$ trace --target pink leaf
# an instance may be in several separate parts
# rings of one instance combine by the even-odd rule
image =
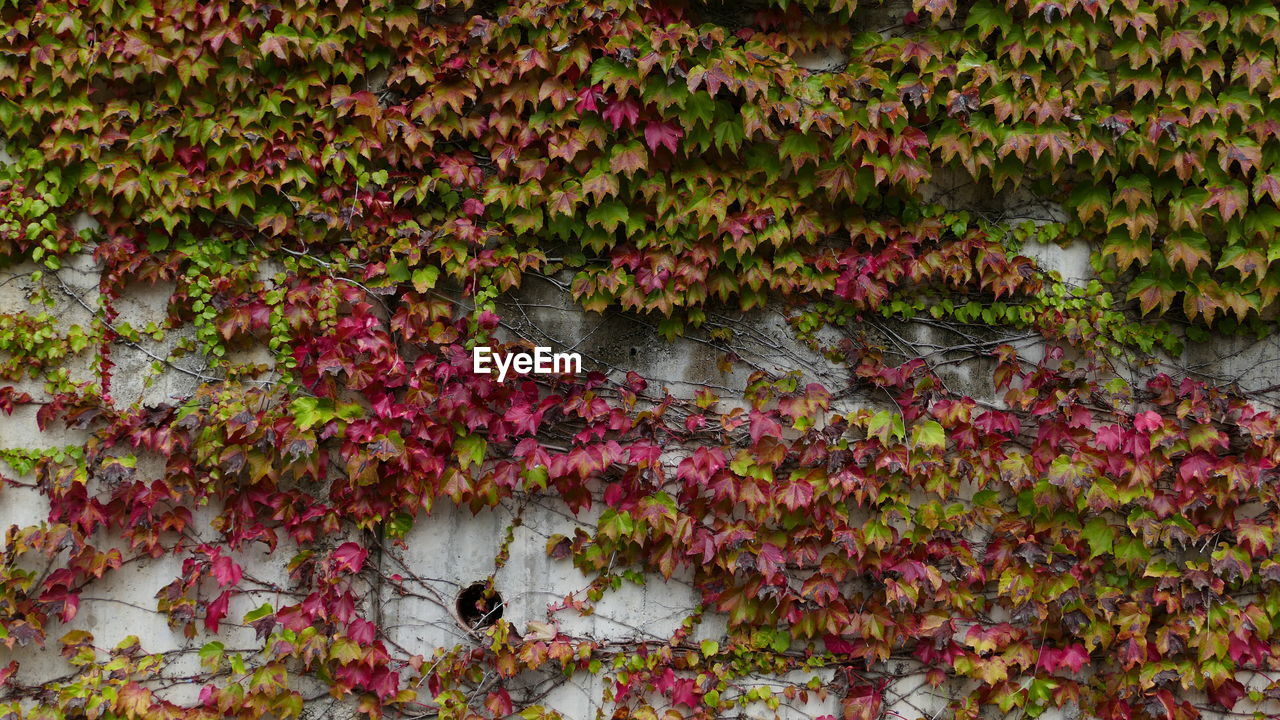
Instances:
[[[662,123],[649,122],[646,126],[644,131],[645,141],[652,153],[660,146],[665,146],[674,154],[677,149],[677,142],[683,136],[683,131],[670,122]]]
[[[503,688],[499,689],[488,694],[485,704],[487,709],[492,713],[494,717],[501,718],[512,714],[513,710],[513,705],[510,697],[508,691]]]
[[[231,591],[229,590],[223,592],[218,598],[208,605],[204,622],[206,629],[213,633],[217,633],[219,629],[219,622],[225,617],[227,613]]]
[[[347,634],[350,639],[359,645],[369,645],[374,641],[375,637],[376,626],[372,623],[362,619],[357,618],[350,623],[347,630]]]
[[[768,580],[777,575],[779,567],[784,564],[785,558],[780,548],[770,543],[764,543],[757,557],[757,566],[764,577]]]
[[[827,651],[839,655],[851,655],[857,653],[857,646],[852,642],[844,639],[837,635],[829,634],[823,637],[824,645]]]
[[[1123,430],[1117,425],[1107,425],[1096,430],[1095,435],[1095,444],[1100,448],[1109,451],[1115,451],[1121,446],[1123,439]]]
[[[781,490],[780,497],[780,502],[790,510],[794,511],[802,507],[807,507],[813,502],[814,490],[811,484],[802,480],[790,483]]]
[[[359,573],[369,552],[353,542],[347,542],[338,547],[332,554],[337,569],[344,569],[352,573]]]
[[[603,97],[601,85],[594,85],[590,87],[585,88],[578,93],[578,101],[577,108],[581,111],[598,111],[598,107],[597,102]]]
[[[1208,695],[1212,701],[1228,710],[1232,710],[1237,702],[1244,697],[1246,693],[1243,685],[1239,682],[1233,679],[1227,679],[1220,685],[1215,688],[1209,688]]]
[[[750,414],[750,435],[753,443],[759,442],[760,438],[766,436],[777,438],[781,436],[782,430],[780,424],[765,413],[753,410]]]
[[[228,557],[220,554],[212,563],[212,573],[215,578],[221,587],[233,586],[239,583],[242,577],[242,570],[240,566]]]
[[[1163,426],[1163,419],[1156,413],[1152,411],[1145,411],[1136,415],[1134,419],[1134,425],[1136,429],[1145,432],[1150,432]]]
[[[65,623],[70,622],[77,615],[79,604],[79,596],[69,592],[63,600],[63,605],[60,614],[61,621]]]
[[[615,130],[619,129],[624,125],[631,126],[636,124],[639,116],[639,105],[633,100],[628,99],[612,102],[601,115],[609,122]]]
[[[677,681],[671,693],[672,705],[684,705],[689,708],[693,709],[697,709],[701,707],[701,697],[697,692],[697,687],[694,680],[686,678]]]

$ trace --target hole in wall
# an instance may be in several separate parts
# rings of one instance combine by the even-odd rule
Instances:
[[[480,629],[491,626],[503,616],[503,600],[500,594],[496,590],[489,590],[488,585],[482,582],[475,582],[463,589],[457,596],[455,607],[458,616],[466,626],[475,629]]]

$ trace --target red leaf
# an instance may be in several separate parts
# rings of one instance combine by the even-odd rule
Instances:
[[[347,635],[351,640],[359,645],[366,646],[372,643],[375,639],[376,627],[374,624],[366,620],[357,618],[350,623],[347,630]]]
[[[220,555],[213,560],[212,567],[212,573],[215,578],[221,587],[233,586],[239,583],[242,577],[242,570],[240,566],[228,557],[223,555]]]
[[[778,572],[778,568],[785,562],[785,558],[780,548],[770,543],[764,543],[757,557],[757,567],[766,580],[772,579]]]
[[[63,603],[60,615],[61,621],[65,623],[70,622],[76,615],[78,611],[79,599],[78,594],[69,594],[63,599]]]
[[[1134,419],[1134,425],[1136,429],[1145,432],[1150,432],[1163,426],[1163,419],[1156,413],[1152,411],[1145,411],[1136,415]]]
[[[639,114],[639,105],[633,100],[628,99],[612,102],[601,115],[609,122],[616,131],[624,125],[632,126],[636,124]]]
[[[671,693],[672,705],[684,705],[689,708],[693,709],[697,709],[701,707],[701,696],[697,693],[695,681],[691,679],[685,678],[677,681]]]
[[[1064,648],[1059,659],[1059,667],[1068,667],[1074,672],[1078,672],[1089,659],[1089,655],[1082,644],[1077,643]]]
[[[1220,685],[1215,688],[1209,688],[1208,694],[1211,701],[1223,707],[1228,710],[1232,710],[1235,705],[1246,693],[1243,685],[1239,682],[1233,679],[1227,679]]]
[[[399,676],[393,671],[383,668],[368,686],[370,690],[374,691],[379,697],[386,698],[396,694],[399,688]]]
[[[347,542],[338,547],[332,554],[337,569],[344,569],[352,573],[359,573],[369,552],[353,542]]]
[[[772,437],[777,438],[781,436],[782,430],[780,424],[761,411],[752,411],[750,414],[750,435],[753,443],[759,442],[760,438],[766,435]]]
[[[218,598],[208,605],[204,623],[207,630],[214,633],[218,633],[220,620],[225,617],[227,613],[231,591],[229,590],[223,592]]]
[[[781,503],[789,509],[794,511],[802,507],[806,507],[812,503],[814,495],[814,490],[810,483],[803,481],[797,481],[788,484],[781,491],[779,495]]]
[[[513,713],[513,706],[508,692],[503,687],[497,690],[488,694],[485,701],[485,706],[494,717],[504,717]]]
[[[676,153],[678,140],[683,136],[683,131],[670,122],[662,123],[649,122],[646,126],[644,131],[645,141],[652,153],[660,146],[666,146],[672,153]]]
[[[857,651],[857,647],[853,642],[846,640],[839,636],[829,634],[823,637],[824,645],[827,651],[839,655],[854,655]]]
[[[1037,662],[1037,666],[1051,673],[1062,667],[1070,668],[1074,672],[1079,672],[1082,666],[1089,660],[1089,656],[1083,645],[1077,643],[1064,648],[1046,648],[1041,651]]]

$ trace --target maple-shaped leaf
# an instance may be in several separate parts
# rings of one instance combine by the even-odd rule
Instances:
[[[993,686],[1008,678],[1008,661],[1001,657],[997,656],[989,658],[978,658],[973,661],[977,671],[975,675],[985,683]]]
[[[1175,53],[1179,53],[1184,62],[1190,62],[1197,53],[1202,53],[1206,50],[1204,43],[1197,32],[1192,30],[1176,30],[1165,36],[1161,43],[1161,48],[1166,57],[1170,57]]]
[[[347,637],[357,644],[363,646],[367,646],[373,643],[376,637],[376,627],[373,623],[361,618],[356,618],[348,624],[346,633]]]
[[[1083,184],[1072,193],[1070,199],[1082,221],[1089,221],[1095,214],[1106,219],[1106,208],[1110,206],[1111,196],[1106,187],[1100,184]]]
[[[698,691],[698,686],[695,680],[688,678],[680,678],[673,683],[670,693],[671,700],[673,705],[683,705],[691,709],[698,709],[702,707],[702,696]]]
[[[1207,690],[1207,694],[1212,702],[1228,710],[1232,710],[1239,701],[1247,695],[1245,687],[1232,677],[1215,686],[1211,685]]]
[[[854,655],[858,653],[858,640],[848,640],[838,635],[828,634],[823,637],[823,642],[826,650],[834,654],[841,655]]]
[[[1136,414],[1133,419],[1134,427],[1140,431],[1150,433],[1164,426],[1164,421],[1159,414],[1153,411],[1148,410]]]
[[[398,690],[400,681],[398,673],[393,670],[386,668],[381,668],[374,676],[367,686],[371,690],[377,694],[380,698],[389,698],[396,694]]]
[[[1260,200],[1265,196],[1270,197],[1273,203],[1280,204],[1280,175],[1273,173],[1269,173],[1258,177],[1253,186],[1253,199]]]
[[[1126,232],[1120,231],[1114,231],[1108,234],[1107,240],[1102,249],[1103,257],[1110,257],[1115,261],[1117,269],[1123,272],[1135,263],[1143,266],[1150,258],[1152,250],[1150,239],[1145,233],[1135,237]]]
[[[610,159],[610,169],[614,172],[631,177],[638,171],[647,169],[649,156],[639,142],[630,142],[615,147],[612,151]]]
[[[795,480],[782,487],[778,495],[780,502],[790,510],[794,511],[800,508],[809,506],[812,502],[814,497],[814,490],[811,484],[803,480]]]
[[[1238,543],[1255,558],[1262,558],[1270,555],[1275,544],[1276,530],[1270,526],[1250,520],[1240,520],[1236,528],[1235,533]]]
[[[1255,142],[1248,138],[1241,137],[1223,145],[1222,150],[1219,155],[1219,164],[1224,172],[1229,172],[1233,164],[1239,168],[1240,173],[1247,174],[1262,163],[1262,149]]]
[[[1144,314],[1148,313],[1160,306],[1160,313],[1165,313],[1174,302],[1175,297],[1179,294],[1163,279],[1144,276],[1136,279],[1129,287],[1129,300],[1137,300]]]
[[[337,569],[352,573],[359,573],[368,555],[368,551],[354,542],[345,542],[332,552],[331,556]]]
[[[226,587],[235,585],[240,582],[242,575],[242,570],[240,566],[228,557],[220,554],[212,563],[212,574],[221,586]]]
[[[1190,318],[1202,317],[1206,323],[1212,323],[1217,313],[1223,311],[1225,306],[1221,299],[1221,293],[1218,283],[1206,277],[1197,282],[1188,285],[1184,291],[1183,304],[1183,310]]]
[[[617,195],[620,189],[620,185],[617,175],[600,167],[587,175],[584,179],[582,185],[583,193],[597,202],[611,196]]]
[[[634,126],[639,118],[639,106],[636,101],[628,98],[624,100],[616,100],[608,105],[601,116],[616,130],[624,126]]]
[[[972,28],[976,27],[978,31],[977,38],[983,41],[998,28],[1003,34],[1013,27],[1014,21],[1010,14],[996,3],[977,3],[968,10],[966,18],[966,28]]]
[[[485,701],[485,708],[496,718],[503,718],[512,714],[513,710],[513,705],[509,694],[505,688],[500,688],[487,694]]]
[[[683,131],[670,121],[662,123],[649,122],[646,126],[644,132],[645,141],[652,153],[660,146],[666,146],[670,152],[675,153],[677,149],[678,141],[683,135]]]
[[[777,546],[770,543],[764,543],[756,557],[756,566],[766,580],[772,580],[778,573],[785,561],[785,557],[781,549]]]
[[[1238,580],[1248,581],[1252,575],[1252,566],[1249,559],[1249,554],[1242,549],[1223,546],[1211,554],[1211,567],[1216,574],[1230,582]]]
[[[750,414],[750,435],[753,443],[758,443],[762,437],[769,437],[776,438],[781,436],[782,430],[781,425],[773,418],[763,412],[753,410]]]
[[[838,163],[833,167],[822,170],[818,173],[819,186],[827,189],[832,196],[838,195],[850,198],[854,197],[856,185],[855,179],[856,169],[851,167],[846,163]]]
[[[696,91],[701,85],[705,84],[710,95],[715,96],[721,87],[727,83],[731,82],[732,78],[725,72],[720,64],[716,63],[709,67],[694,66],[687,74],[687,88],[691,93]]]
[[[1164,250],[1171,266],[1182,265],[1188,273],[1194,272],[1197,266],[1201,264],[1211,265],[1211,254],[1207,238],[1204,234],[1192,231],[1183,231],[1171,235],[1166,241]]]
[[[232,591],[227,589],[219,595],[215,600],[206,607],[204,622],[206,629],[213,633],[218,633],[220,621],[226,616]]]
[[[1081,643],[1075,643],[1063,648],[1044,648],[1040,653],[1037,662],[1037,666],[1051,673],[1063,667],[1069,668],[1073,672],[1078,672],[1089,660],[1089,654]]]
[[[1239,185],[1208,187],[1210,195],[1204,206],[1206,210],[1214,207],[1218,208],[1219,216],[1225,221],[1238,214],[1243,214],[1248,202],[1248,194],[1246,189]]]
[[[977,624],[970,627],[965,636],[964,640],[965,644],[973,648],[976,653],[983,654],[1000,650],[1012,639],[1014,634],[1013,627],[1007,623],[1001,623],[987,627]]]

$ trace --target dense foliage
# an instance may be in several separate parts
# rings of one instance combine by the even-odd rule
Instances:
[[[1280,696],[1280,558],[1277,554],[1277,419],[1252,397],[1175,373],[1122,377],[1112,363],[1171,353],[1209,332],[1264,331],[1275,315],[1280,251],[1280,87],[1275,84],[1280,12],[1267,0],[1068,0],[701,3],[623,0],[244,2],[232,0],[12,0],[0,3],[0,129],[11,157],[0,181],[0,254],[31,281],[32,307],[0,314],[0,411],[36,403],[41,428],[85,430],[87,441],[58,451],[5,451],[11,483],[47,497],[49,516],[8,530],[0,571],[0,639],[17,657],[0,670],[0,697],[11,716],[36,718],[295,717],[316,697],[348,699],[361,713],[410,717],[555,717],[528,678],[604,674],[601,713],[634,718],[731,716],[742,705],[827,697],[846,719],[881,718],[893,679],[920,675],[954,718],[1076,707],[1105,720],[1189,720],[1208,713],[1265,713]],[[550,496],[595,522],[546,548],[596,580],[582,610],[638,572],[692,581],[704,604],[669,641],[617,643],[570,635],[551,623],[478,629],[475,642],[424,656],[392,643],[367,600],[371,588],[409,582],[381,559],[444,502],[475,509]],[[686,334],[727,349],[734,339],[708,317],[773,304],[789,312],[797,337],[848,372],[844,387],[824,387],[796,373],[755,372],[739,399],[703,391],[675,397],[635,374],[497,379],[470,372],[470,347],[504,341],[502,302],[534,276],[563,287],[585,311],[636,313],[669,339]],[[126,564],[177,555],[184,565],[155,605],[200,648],[199,701],[176,705],[161,692],[170,656],[58,629],[77,615],[85,591]],[[955,393],[924,358],[897,358],[862,329],[885,318],[968,328],[993,374],[991,399]],[[196,391],[167,404],[113,400],[120,347],[151,353],[155,372],[193,375]],[[1026,241],[1089,243],[1098,280],[1071,288],[1020,253]],[[146,284],[173,288],[166,323],[132,328],[117,304]],[[69,289],[64,265],[86,252],[102,270],[95,302]],[[256,578],[237,554],[259,548],[287,556],[287,584]],[[21,666],[36,647],[67,660],[67,675],[32,679]],[[1034,333],[1047,349],[1032,363],[985,331]],[[1020,223],[1012,197],[1044,199],[1065,213]],[[257,648],[227,648],[217,637],[233,621],[256,630]],[[231,618],[231,600],[267,589],[279,600]],[[711,613],[727,617],[728,635],[695,642],[697,625]],[[79,301],[93,320],[69,327],[59,313]],[[749,690],[748,676],[798,677],[802,680]],[[212,516],[216,540],[195,531],[199,512]],[[149,342],[183,337],[158,355]]]

